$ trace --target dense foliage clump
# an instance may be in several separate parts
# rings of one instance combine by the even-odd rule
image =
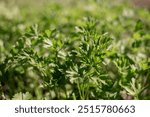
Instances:
[[[120,1],[116,0],[112,3],[108,0],[84,0],[80,1],[66,0],[64,4],[64,0],[55,0],[39,2],[23,2],[15,0],[15,3],[6,1],[4,2],[0,2],[0,99],[150,99],[150,11],[147,9],[134,7],[125,1]]]

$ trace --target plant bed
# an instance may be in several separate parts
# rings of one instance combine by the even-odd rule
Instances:
[[[80,100],[96,100],[103,99],[107,100],[134,99],[138,99],[142,100],[146,99],[150,99],[150,13],[148,9],[140,8],[134,8],[126,1],[114,2],[110,4],[109,0],[89,0],[77,1],[69,0],[64,3],[64,1],[55,1],[50,1],[44,2],[38,6],[33,0],[31,5],[23,2],[8,4],[4,2],[0,2],[0,99],[32,99],[51,100],[55,99]]]

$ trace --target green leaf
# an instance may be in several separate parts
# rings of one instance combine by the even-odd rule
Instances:
[[[12,100],[28,100],[32,99],[32,95],[28,92],[24,93],[20,92],[21,93],[17,93],[13,96]]]

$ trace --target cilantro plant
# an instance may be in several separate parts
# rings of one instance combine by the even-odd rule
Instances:
[[[107,100],[111,99],[115,100],[120,99],[150,99],[150,31],[150,19],[149,10],[144,8],[132,7],[130,3],[126,1],[121,1],[115,0],[115,3],[110,4],[109,0],[86,0],[66,1],[65,4],[61,1],[56,0],[48,1],[43,1],[39,4],[34,1],[26,2],[16,0],[14,5],[13,3],[0,2],[0,99],[43,99],[41,100],[50,99],[61,99],[80,100],[78,99],[87,100],[92,99],[96,100],[103,99]],[[32,5],[32,12],[28,11]]]

